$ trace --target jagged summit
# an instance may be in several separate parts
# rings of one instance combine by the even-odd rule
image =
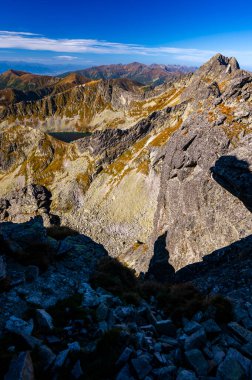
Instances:
[[[213,69],[211,70],[216,70],[218,66],[223,66],[227,68],[228,68],[227,72],[230,73],[233,71],[241,69],[240,68],[239,64],[235,57],[230,57],[230,58],[225,56],[220,53],[215,54],[210,60],[205,63],[202,67],[209,68]]]
[[[231,58],[225,56],[220,53],[218,53],[212,57],[206,64],[206,65],[211,61],[219,61],[221,65],[226,65],[226,66],[230,64],[231,65],[235,68],[237,69],[241,69],[240,68],[239,64],[235,57],[231,57]]]
[[[207,98],[212,92],[217,96],[220,91],[220,87],[224,86],[226,81],[230,79],[230,75],[234,74],[240,70],[239,62],[233,57],[229,58],[222,55],[223,54],[218,53],[211,58],[194,73],[188,86],[186,90],[183,95],[183,100],[189,99],[198,98]],[[213,92],[211,87],[215,87]]]

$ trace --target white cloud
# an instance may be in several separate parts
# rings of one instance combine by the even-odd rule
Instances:
[[[143,56],[164,57],[164,59],[168,57],[172,58],[176,61],[190,62],[194,64],[199,64],[204,62],[219,51],[215,50],[199,49],[164,46],[156,46],[152,47],[138,44],[132,44],[113,42],[94,39],[56,39],[48,38],[42,35],[28,32],[0,31],[0,49],[19,49],[35,51],[45,51],[59,53],[55,58],[61,60],[71,61],[80,58],[70,54],[75,53],[83,54],[87,53],[96,54],[133,55]],[[238,57],[242,64],[247,65],[252,62],[252,51],[236,51],[224,49],[223,54],[230,56],[234,56]]]
[[[62,60],[70,61],[78,59],[78,57],[74,56],[64,55],[60,55],[55,57],[55,58]]]
[[[126,54],[150,56],[163,56],[172,55],[184,57],[185,60],[198,61],[203,61],[207,59],[216,52],[211,51],[196,49],[181,48],[162,46],[151,47],[135,44],[128,44],[92,39],[55,39],[47,38],[44,36],[26,32],[0,31],[0,49],[21,49],[37,51],[48,51],[62,53],[83,53],[106,54]],[[57,57],[64,59],[73,60],[75,57],[64,55]]]

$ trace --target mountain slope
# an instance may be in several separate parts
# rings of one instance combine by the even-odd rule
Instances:
[[[12,88],[13,89],[26,91],[31,90],[36,90],[36,89],[52,85],[58,82],[58,78],[50,76],[40,75],[33,74],[21,71],[15,70],[8,70],[0,75],[0,89]]]
[[[91,81],[79,74],[71,74],[66,77],[58,80],[54,85],[37,89],[37,90],[19,93],[19,96],[11,96],[4,90],[0,91],[0,128],[11,125],[18,125],[35,126],[40,129],[46,131],[84,131],[105,128],[116,128],[114,127],[126,128],[132,125],[148,115],[155,110],[159,110],[178,101],[180,94],[189,78],[186,76],[154,89],[149,89],[137,82],[122,78],[106,80],[97,80]]]
[[[97,130],[85,138],[70,144],[62,143],[37,130],[25,127],[10,126],[3,130],[0,137],[1,151],[1,185],[0,194],[3,199],[3,215],[6,210],[11,220],[24,216],[19,216],[12,191],[33,184],[45,185],[52,194],[51,212],[61,217],[61,222],[87,234],[104,245],[110,253],[140,272],[147,270],[153,251],[153,246],[159,237],[165,235],[171,263],[176,270],[190,263],[200,260],[203,255],[251,234],[251,188],[244,186],[251,174],[252,75],[240,69],[235,60],[216,55],[193,75],[173,83],[171,87],[164,86],[151,92],[152,97],[143,96],[143,87],[128,80],[98,81],[88,83],[66,91],[66,95],[75,91],[79,98],[85,95],[85,105],[90,100],[90,105],[100,107],[102,98],[120,112],[125,105],[120,96],[129,97],[130,105],[134,104],[137,122],[123,129],[114,128]],[[124,118],[132,112],[131,108],[123,113]],[[132,103],[132,92],[136,99]],[[105,114],[99,107],[103,119]]]

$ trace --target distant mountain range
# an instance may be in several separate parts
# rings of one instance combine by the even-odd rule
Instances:
[[[37,63],[33,63],[22,61],[0,61],[0,73],[2,73],[11,69],[21,71],[31,72],[35,74],[50,75],[57,75],[68,71],[72,71],[80,69],[84,69],[83,68],[84,65],[78,66],[80,65],[74,65],[70,63],[64,64],[52,64],[48,65]]]
[[[89,68],[71,64],[59,65],[46,65],[37,63],[5,61],[0,61],[0,74],[10,70],[27,72],[35,74],[65,77],[70,73],[75,72],[91,79],[105,79],[126,78],[138,81],[144,84],[148,84],[152,83],[159,84],[164,82],[167,78],[172,80],[174,73],[186,73],[195,71],[197,67],[191,67],[176,65],[168,65],[156,64],[146,65],[141,63],[135,62],[127,64],[115,64],[90,67]]]
[[[116,64],[97,66],[76,71],[78,73],[88,78],[93,79],[106,79],[125,78],[137,81],[143,84],[152,84],[158,85],[163,83],[172,79],[180,73],[183,74],[196,71],[196,67],[192,67],[177,65],[172,65],[154,64],[148,65],[136,62],[126,64]],[[59,76],[63,77],[66,76],[70,73],[65,73]]]

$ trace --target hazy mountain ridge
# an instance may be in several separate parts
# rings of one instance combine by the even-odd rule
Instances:
[[[136,62],[128,64],[114,64],[108,65],[96,66],[82,70],[76,71],[80,74],[93,79],[106,79],[123,78],[127,78],[147,85],[152,84],[156,85],[161,84],[169,80],[174,79],[181,74],[189,73],[194,71],[197,69],[194,67],[190,67],[178,65],[170,65],[154,64],[148,65]],[[67,73],[61,75],[62,77],[69,74]]]

